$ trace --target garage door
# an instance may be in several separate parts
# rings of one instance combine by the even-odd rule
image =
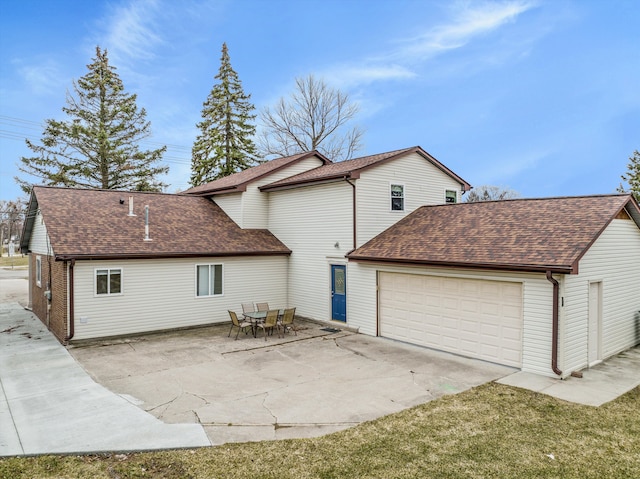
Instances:
[[[522,283],[380,272],[379,277],[379,331],[381,336],[520,368],[522,360]]]

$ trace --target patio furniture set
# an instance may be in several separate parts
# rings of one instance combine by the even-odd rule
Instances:
[[[235,339],[237,340],[240,331],[244,331],[246,335],[250,329],[253,336],[257,337],[257,330],[262,328],[265,341],[268,333],[273,334],[274,328],[278,333],[278,337],[284,337],[285,332],[293,331],[297,337],[297,329],[294,324],[295,312],[296,308],[278,309],[269,309],[268,303],[249,303],[243,303],[242,306],[243,313],[241,319],[234,311],[228,310],[231,320],[231,327],[228,336],[229,338],[234,327],[238,328]]]

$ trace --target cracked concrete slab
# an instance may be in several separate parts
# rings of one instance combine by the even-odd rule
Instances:
[[[0,309],[7,313],[0,316],[0,456],[108,451],[121,451],[206,446],[211,444],[202,426],[192,419],[182,424],[167,424],[136,406],[128,399],[120,396],[92,380],[35,316],[16,303],[2,303]]]
[[[141,402],[140,407],[167,423],[195,422],[202,425],[212,444],[317,436],[333,432],[432,400],[446,394],[453,394],[512,373],[515,369],[342,330],[336,334],[322,331],[323,324],[300,320],[298,335],[272,336],[266,340],[240,335],[238,340],[227,337],[228,326],[224,325],[119,340],[99,341],[71,346],[70,352],[95,379],[111,390]]]

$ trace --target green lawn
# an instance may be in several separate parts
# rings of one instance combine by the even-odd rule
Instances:
[[[521,389],[490,383],[460,394],[446,397],[322,438],[235,444],[208,448],[148,453],[77,456],[46,456],[30,458],[11,458],[0,461],[0,478],[293,478],[541,478],[640,478],[640,386],[613,402],[598,408],[573,404]]]
[[[28,266],[29,257],[27,256],[15,255],[17,256],[10,257],[6,256],[0,257],[0,267],[10,267],[13,265],[14,267],[23,266]]]

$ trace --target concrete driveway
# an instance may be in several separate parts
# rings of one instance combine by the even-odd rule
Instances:
[[[212,444],[231,442],[317,436],[346,428],[435,399],[445,394],[456,393],[512,373],[514,369],[342,330],[334,333],[321,330],[327,325],[300,320],[298,335],[289,334],[283,339],[273,336],[265,340],[240,333],[238,341],[227,337],[229,327],[224,325],[73,346],[68,350],[96,381],[167,423],[198,423],[203,426]]]

